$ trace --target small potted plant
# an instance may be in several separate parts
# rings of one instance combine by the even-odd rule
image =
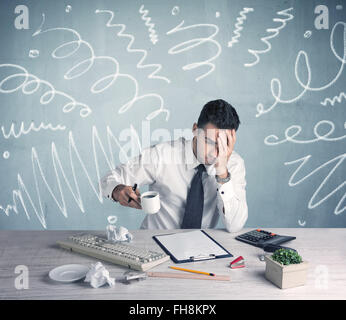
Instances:
[[[270,256],[265,256],[266,267],[265,272],[265,277],[270,281],[282,289],[294,287],[304,285],[306,281],[307,270],[308,266],[308,261],[303,261],[301,256],[295,250],[281,248],[277,250]]]

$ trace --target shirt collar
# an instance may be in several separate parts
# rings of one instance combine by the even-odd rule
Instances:
[[[189,140],[188,140],[185,145],[185,154],[186,166],[188,170],[190,170],[195,168],[201,163],[196,157],[194,154],[193,149],[193,139]],[[209,175],[215,175],[216,171],[214,165],[215,164],[211,165],[206,165],[206,171],[208,174]]]
[[[185,154],[186,168],[190,170],[195,168],[200,164],[201,164],[194,154],[193,149],[193,139],[189,140],[188,140],[185,145]]]

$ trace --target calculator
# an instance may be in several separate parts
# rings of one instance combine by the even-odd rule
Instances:
[[[249,244],[252,245],[263,248],[270,245],[273,246],[278,246],[279,244],[287,242],[296,239],[296,237],[291,236],[287,236],[281,235],[271,232],[260,229],[256,229],[245,233],[238,236],[235,239]]]

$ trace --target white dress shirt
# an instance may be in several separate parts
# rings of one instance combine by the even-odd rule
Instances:
[[[138,187],[149,184],[149,190],[158,192],[160,196],[161,210],[156,214],[146,215],[140,229],[180,229],[183,219],[188,191],[193,177],[197,169],[194,169],[200,164],[193,152],[193,141],[182,138],[172,141],[160,143],[145,149],[136,157],[108,172],[101,180],[102,195],[106,198],[112,199],[112,191],[120,183],[131,187],[136,183]],[[217,224],[220,216],[228,232],[236,232],[243,228],[248,216],[245,187],[246,185],[244,160],[233,150],[227,165],[231,178],[229,182],[220,185],[216,180],[214,165],[206,165],[206,172],[203,173],[202,180],[204,191],[204,204],[201,228],[214,228]]]

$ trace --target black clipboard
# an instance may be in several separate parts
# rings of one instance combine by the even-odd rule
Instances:
[[[198,230],[210,240],[218,247],[220,251],[223,251],[223,254],[217,254],[211,253],[203,255],[192,256],[178,259],[163,243],[163,241],[160,241],[160,237],[163,237],[173,235],[177,235],[178,238],[180,234],[187,234],[192,231],[186,232],[157,235],[152,237],[156,242],[171,259],[176,263],[181,263],[194,262],[203,260],[207,260],[223,258],[231,257],[234,256],[219,243],[216,241],[208,234],[203,230]]]

